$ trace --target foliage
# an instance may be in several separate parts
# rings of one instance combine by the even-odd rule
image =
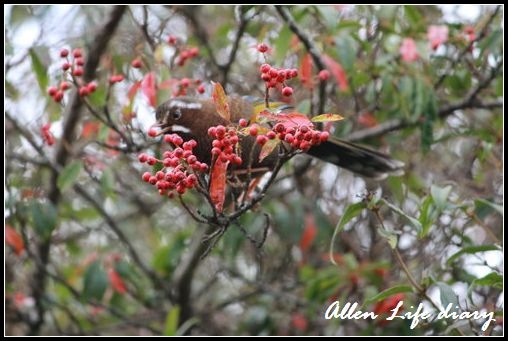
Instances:
[[[502,255],[503,31],[501,6],[475,6],[475,19],[466,19],[435,6],[162,6],[6,6],[5,51],[5,153],[6,333],[12,335],[142,335],[501,335],[503,331],[503,270]],[[155,194],[141,178],[146,169],[138,161],[138,153],[148,151],[156,158],[162,158],[163,144],[145,134],[154,121],[153,109],[172,96],[189,95],[215,99],[217,110],[224,118],[230,115],[225,93],[265,97],[267,93],[259,72],[260,65],[269,62],[278,68],[299,70],[289,87],[269,89],[270,99],[295,105],[295,111],[279,121],[286,125],[310,121],[331,134],[387,151],[407,164],[404,175],[377,182],[299,156],[284,164],[256,202],[232,215],[223,230],[202,222],[199,212],[210,212],[210,203],[192,190],[173,200]],[[358,302],[363,311],[389,312],[403,298],[405,312],[423,301],[431,312],[451,302],[457,311],[495,311],[495,319],[486,330],[480,329],[484,321],[441,319],[410,329],[411,320],[378,321],[323,318],[326,308],[333,302]],[[228,202],[223,169],[217,167],[212,200],[220,214]],[[263,158],[279,144],[265,143]],[[256,182],[251,183],[244,195],[255,195]],[[260,111],[255,119],[263,120],[275,114]]]

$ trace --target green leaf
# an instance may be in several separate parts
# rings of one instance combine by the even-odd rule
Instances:
[[[488,286],[493,287],[498,289],[502,289],[503,287],[503,276],[495,272],[493,272],[481,278],[477,279],[476,279],[472,282],[471,287],[476,286]]]
[[[32,47],[30,50],[29,48],[29,54],[31,58],[33,72],[35,73],[41,93],[45,94],[47,90],[48,85],[48,81],[47,68],[41,61],[39,57],[36,53]]]
[[[114,177],[112,172],[111,169],[105,169],[102,174],[101,177],[100,181],[101,185],[101,188],[104,194],[109,195],[113,193],[114,185]]]
[[[85,300],[89,300],[91,299],[99,301],[101,300],[107,288],[108,284],[108,278],[106,273],[101,265],[99,261],[95,261],[89,266],[85,272],[84,277],[84,286],[83,290],[82,295]]]
[[[275,56],[277,64],[281,64],[281,63],[285,58],[288,53],[290,47],[291,37],[292,33],[288,26],[285,26],[279,31],[278,36],[274,43],[275,51]]]
[[[70,187],[76,181],[83,166],[82,161],[74,161],[66,166],[60,173],[57,180],[57,184],[58,188],[62,191]]]
[[[448,265],[452,263],[458,258],[464,254],[473,254],[478,252],[493,251],[500,251],[500,248],[494,245],[482,245],[478,246],[472,246],[466,247],[457,252],[450,257],[447,261]]]
[[[331,240],[330,247],[329,255],[330,257],[330,261],[335,265],[337,265],[335,261],[333,256],[334,252],[334,246],[335,240],[337,236],[344,228],[347,223],[359,214],[362,210],[366,208],[366,204],[364,202],[360,202],[348,206],[340,220],[336,226]]]
[[[442,306],[445,308],[450,304],[452,304],[452,306],[451,311],[452,311],[456,310],[456,306],[458,306],[458,301],[457,296],[453,290],[448,284],[441,282],[437,282],[436,284],[440,290],[440,298]]]
[[[378,302],[386,298],[398,293],[402,293],[413,292],[413,288],[411,286],[405,285],[399,285],[385,290],[366,300],[365,301],[363,305],[364,306],[370,305],[370,304]]]
[[[432,185],[431,188],[431,195],[434,202],[439,211],[443,211],[447,206],[447,201],[452,189],[452,186],[447,186],[442,188],[434,185]]]
[[[180,312],[180,307],[176,304],[168,313],[165,323],[164,328],[164,335],[167,336],[176,336],[177,334],[178,327],[178,323]]]
[[[504,214],[503,207],[488,200],[484,199],[476,199],[474,202],[476,214],[481,218],[484,217],[492,211],[494,211],[502,215]]]
[[[421,205],[420,214],[418,218],[419,221],[422,225],[422,230],[419,234],[420,239],[421,238],[425,237],[428,233],[433,224],[437,218],[437,213],[435,209],[434,210],[433,200],[431,196],[427,196]]]
[[[42,238],[46,240],[50,238],[52,232],[56,226],[57,216],[57,212],[53,204],[49,202],[40,202],[36,201],[32,203],[31,208],[32,216],[35,230],[38,235]]]
[[[404,217],[415,227],[418,232],[422,231],[422,226],[420,222],[416,219],[408,215],[404,212],[398,207],[390,203],[383,198],[379,201],[381,201],[386,205],[393,211],[398,214]]]
[[[354,39],[349,35],[342,35],[335,39],[337,50],[338,59],[349,74],[353,70],[358,48],[356,43]]]
[[[388,230],[384,228],[378,228],[377,230],[380,235],[387,240],[388,243],[392,249],[396,249],[395,248],[397,244],[398,238],[396,234],[393,230]]]
[[[416,6],[412,5],[405,5],[404,8],[404,12],[410,22],[411,22],[412,26],[417,26],[422,20],[422,16],[419,10]]]
[[[481,54],[482,56],[485,51],[496,52],[496,49],[501,49],[502,45],[503,34],[503,30],[501,29],[496,29],[479,44],[479,46],[481,50]]]

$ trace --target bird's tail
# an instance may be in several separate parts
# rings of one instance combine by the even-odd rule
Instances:
[[[341,140],[331,139],[321,144],[313,147],[306,153],[322,160],[336,165],[361,175],[377,179],[383,179],[390,175],[402,175],[405,164],[398,160],[393,159],[384,154],[365,147]]]

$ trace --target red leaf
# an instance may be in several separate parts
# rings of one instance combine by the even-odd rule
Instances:
[[[212,96],[213,102],[215,103],[217,112],[220,116],[229,121],[230,119],[230,112],[229,108],[228,99],[222,86],[220,83],[212,82],[213,87]]]
[[[392,310],[397,306],[400,301],[404,299],[404,294],[402,293],[398,293],[385,299],[377,303],[374,308],[373,311],[376,315],[387,314],[391,314],[391,310]],[[387,324],[387,320],[380,319],[378,322],[379,325],[383,325]],[[399,310],[403,309],[403,307],[402,306]]]
[[[209,191],[212,202],[215,206],[216,210],[220,213],[223,211],[223,207],[225,198],[226,190],[226,174],[229,162],[222,162],[219,157],[215,162],[212,169],[211,174],[210,190]]]
[[[141,81],[136,81],[131,87],[128,92],[127,96],[128,96],[129,101],[132,101],[136,93],[139,89],[141,86]]]
[[[299,73],[300,78],[302,83],[306,88],[311,89],[315,86],[313,81],[312,74],[313,63],[311,55],[308,53],[306,54],[305,54],[301,61]]]
[[[24,243],[22,237],[18,234],[16,230],[9,225],[7,223],[5,226],[5,240],[6,244],[12,247],[14,251],[18,256],[22,254],[25,248]]]
[[[122,294],[126,294],[127,290],[126,286],[121,276],[113,269],[109,269],[108,271],[108,275],[111,286],[117,293]]]
[[[357,119],[357,121],[359,124],[369,128],[377,126],[379,124],[373,114],[369,112],[362,112]]]
[[[341,91],[346,91],[348,88],[348,81],[346,73],[340,63],[339,63],[327,55],[323,55],[323,59],[327,67],[334,76],[335,77]]]
[[[143,93],[152,107],[154,107],[157,105],[156,90],[156,78],[154,72],[149,72],[151,73],[146,74],[143,80],[141,85]]]
[[[99,133],[100,123],[98,122],[91,121],[93,122],[88,122],[84,123],[81,135],[84,139],[97,135],[98,131]]]
[[[287,128],[306,125],[310,127],[314,127],[311,121],[306,115],[297,112],[289,113],[284,113],[274,114],[267,111],[263,112],[259,113],[259,117],[264,117],[271,121],[275,121],[280,122]]]
[[[305,218],[305,224],[303,233],[300,240],[300,248],[303,253],[306,253],[309,249],[317,234],[317,228],[315,222],[314,216],[311,214],[307,214]]]
[[[308,326],[308,321],[306,317],[303,314],[299,313],[293,313],[291,319],[291,324],[293,327],[299,331],[303,332],[307,330]]]

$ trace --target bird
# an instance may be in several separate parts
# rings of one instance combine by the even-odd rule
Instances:
[[[213,157],[211,153],[213,138],[207,134],[210,127],[220,125],[227,126],[237,122],[241,119],[251,120],[255,112],[257,102],[250,97],[233,96],[228,96],[228,102],[230,114],[230,121],[218,114],[215,102],[211,99],[198,98],[186,96],[175,97],[170,99],[158,106],[155,113],[156,123],[164,132],[176,133],[186,141],[194,139],[197,143],[194,153],[200,161],[210,165]],[[321,160],[349,170],[359,175],[378,180],[382,180],[390,175],[399,175],[403,173],[404,163],[387,155],[369,148],[337,138],[329,138],[328,140],[318,145],[313,146],[305,153]],[[240,169],[249,167],[253,169],[268,170],[273,169],[279,156],[277,149],[260,162],[258,156],[261,150],[261,146],[254,146],[255,150],[253,154],[254,158],[251,163],[245,156]],[[244,155],[248,154],[256,140],[248,135],[241,139],[240,145]],[[289,106],[281,106],[281,110],[287,110]]]

